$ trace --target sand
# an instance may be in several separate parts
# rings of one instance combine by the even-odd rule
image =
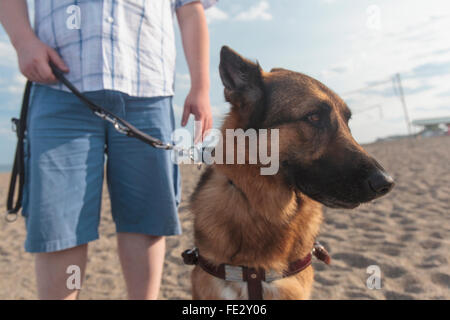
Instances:
[[[332,265],[328,266],[316,261],[314,265],[316,272],[313,299],[450,299],[450,270],[449,266],[450,252],[450,219],[450,137],[422,138],[376,143],[366,146],[367,150],[376,157],[396,180],[396,187],[389,195],[351,211],[338,209],[324,209],[325,218],[319,239],[329,250],[333,260]],[[116,241],[107,192],[103,196],[102,219],[100,227],[100,239],[90,244],[86,280],[80,295],[80,299],[126,299],[125,286],[116,252]],[[24,252],[23,245],[25,237],[24,222],[22,218],[10,225],[0,218],[0,299],[36,299],[33,259],[32,255]],[[183,195],[180,212],[184,235],[168,238],[164,273],[160,295],[160,299],[190,299],[189,273],[192,267],[183,265],[180,256],[182,251],[192,246],[192,217],[187,208],[187,200],[194,188],[201,172],[194,166],[183,166],[182,170],[183,184]],[[370,275],[365,272],[368,265],[378,265],[381,271],[381,289],[367,289],[366,280]],[[0,174],[0,199],[5,199],[10,174]]]

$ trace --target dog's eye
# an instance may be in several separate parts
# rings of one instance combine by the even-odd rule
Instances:
[[[315,124],[319,123],[321,119],[321,117],[319,113],[314,113],[307,116],[307,120],[312,123]]]

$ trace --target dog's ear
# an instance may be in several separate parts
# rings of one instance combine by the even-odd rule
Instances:
[[[282,68],[281,68],[273,68],[269,71],[272,72],[285,72],[289,70]]]
[[[223,46],[220,55],[220,63],[219,70],[222,81],[226,89],[231,90],[236,90],[243,91],[241,90],[251,89],[252,86],[259,83],[262,71],[258,63],[254,63],[244,58],[227,46]]]
[[[252,111],[260,105],[264,94],[262,70],[258,63],[256,63],[244,58],[227,46],[223,46],[220,55],[220,64],[219,69],[221,79],[225,88],[225,99],[240,110],[241,115],[247,114],[247,119],[252,113]]]

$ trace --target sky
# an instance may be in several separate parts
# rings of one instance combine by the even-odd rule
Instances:
[[[281,67],[307,74],[319,80],[343,97],[354,113],[350,126],[357,141],[361,143],[370,143],[381,137],[408,133],[401,102],[393,90],[392,79],[396,72],[400,74],[410,120],[450,115],[450,1],[446,0],[278,0],[221,0],[217,5],[206,11],[211,41],[211,101],[215,128],[219,127],[224,116],[230,108],[223,98],[223,88],[218,71],[220,47],[226,44],[246,57],[257,61],[267,71],[274,67]],[[18,71],[16,56],[3,29],[0,26],[0,165],[12,163],[16,139],[10,128],[10,118],[19,114],[20,102],[25,81]],[[177,123],[180,124],[183,104],[190,87],[189,75],[182,48],[180,37],[177,30],[177,66],[174,105]]]

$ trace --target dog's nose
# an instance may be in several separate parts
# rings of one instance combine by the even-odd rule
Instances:
[[[393,178],[381,170],[377,170],[371,174],[367,180],[367,182],[371,190],[375,193],[377,197],[382,196],[386,194],[393,188],[394,184],[394,182]]]

